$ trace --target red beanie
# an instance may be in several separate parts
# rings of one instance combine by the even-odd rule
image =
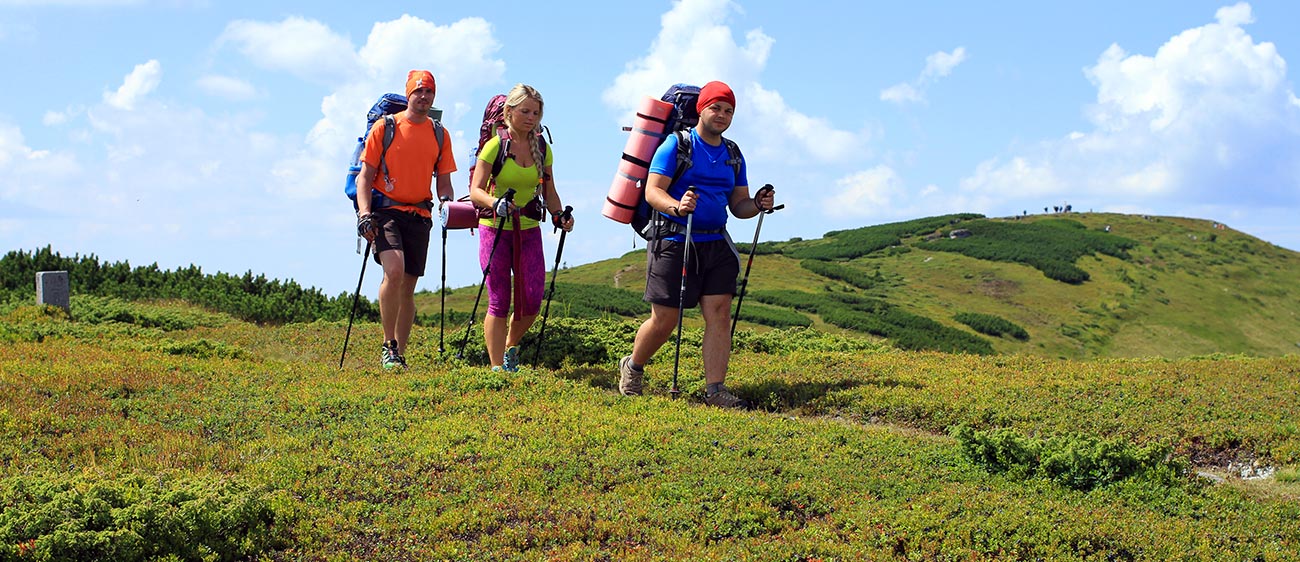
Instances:
[[[436,86],[433,75],[428,70],[412,70],[409,71],[405,89],[406,96],[409,98],[412,92],[420,88],[428,88],[436,93]]]
[[[736,102],[734,94],[730,87],[724,83],[719,81],[711,81],[704,86],[701,90],[697,102],[697,112],[701,112],[715,102],[720,101],[724,101],[730,104],[734,109]]]

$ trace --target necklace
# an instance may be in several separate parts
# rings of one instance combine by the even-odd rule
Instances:
[[[711,164],[715,164],[727,155],[726,149],[725,145],[714,147],[706,142],[700,141],[705,153],[705,155]]]

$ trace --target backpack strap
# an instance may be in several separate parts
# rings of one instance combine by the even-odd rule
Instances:
[[[500,173],[509,154],[511,139],[507,136],[499,136],[500,140],[499,150],[492,164],[488,181],[489,185],[493,184]],[[520,206],[522,215],[535,220],[541,220],[544,216],[540,190],[538,190],[530,201]],[[544,175],[544,162],[548,149],[548,144],[540,135],[535,135],[542,157],[542,162],[535,162],[539,175]],[[481,216],[496,217],[495,212],[491,208],[482,211]]]
[[[670,185],[678,180],[692,165],[693,142],[689,130],[680,130],[673,133],[678,138],[677,149],[676,167]],[[722,137],[723,144],[728,152],[727,164],[732,166],[734,175],[737,179],[741,172],[741,166],[743,162],[743,157],[737,144],[726,137]]]
[[[386,161],[386,153],[394,140],[396,127],[395,118],[392,114],[385,114],[384,119],[385,124],[382,145],[381,155],[379,164],[386,181],[389,179],[389,170]]]
[[[690,132],[689,130],[679,130],[672,133],[677,137],[676,166],[669,185],[675,184],[680,178],[693,164],[693,144]]]

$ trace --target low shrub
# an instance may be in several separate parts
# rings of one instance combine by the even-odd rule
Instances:
[[[217,477],[185,477],[131,475],[102,479],[93,475],[46,474],[5,478],[0,489],[0,559],[45,561],[62,560],[97,560],[138,561],[168,559],[191,560],[249,560],[286,544],[288,521],[273,510],[268,495],[233,479]]]
[[[1014,323],[998,316],[978,313],[959,313],[954,316],[954,320],[966,325],[980,333],[996,337],[1007,335],[1019,340],[1024,341],[1029,339],[1029,335],[1025,329]]]
[[[1140,475],[1152,476],[1157,480],[1170,481],[1186,473],[1186,463],[1171,456],[1172,446],[1156,443],[1138,447],[1123,440],[1071,435],[1041,439],[1023,436],[1011,429],[1005,428],[980,431],[965,425],[956,425],[950,434],[959,441],[963,452],[969,459],[991,471],[1005,473],[1018,478],[1042,477],[1068,488],[1085,491]]]

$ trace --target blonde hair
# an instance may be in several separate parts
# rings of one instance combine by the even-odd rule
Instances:
[[[521,83],[514,86],[507,95],[503,117],[508,128],[512,128],[511,117],[511,109],[528,99],[536,101],[538,105],[538,125],[534,130],[528,132],[527,144],[530,149],[533,161],[540,177],[543,173],[544,164],[543,156],[537,142],[531,137],[541,132],[541,126],[540,119],[543,114],[544,102],[539,92],[531,86]]]

